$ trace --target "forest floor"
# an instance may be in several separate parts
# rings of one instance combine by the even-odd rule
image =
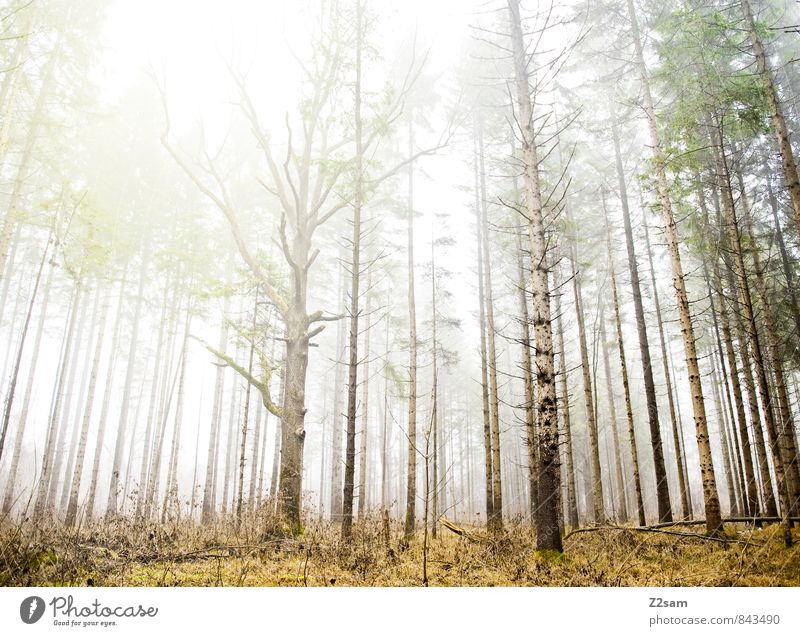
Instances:
[[[351,542],[343,543],[337,526],[328,522],[311,522],[300,538],[288,539],[273,531],[264,532],[264,519],[252,519],[239,525],[227,520],[206,527],[190,523],[136,525],[122,518],[71,530],[56,524],[35,530],[29,523],[0,525],[0,586],[418,586],[423,584],[424,543],[421,532],[407,545],[397,524],[388,529],[377,519],[357,523]],[[779,524],[756,528],[743,524],[728,524],[723,539],[710,540],[700,535],[702,525],[675,526],[651,533],[623,526],[578,531],[565,537],[563,554],[540,554],[535,549],[535,535],[527,524],[507,524],[501,536],[493,536],[479,528],[468,528],[462,537],[440,526],[437,538],[428,537],[427,575],[430,586],[800,586],[800,530],[794,529],[795,546],[785,549]]]

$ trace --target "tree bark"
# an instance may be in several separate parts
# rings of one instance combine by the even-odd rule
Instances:
[[[667,353],[665,333],[655,272],[654,262],[647,224],[644,224],[647,254],[648,258],[653,296],[656,312],[656,319],[658,327],[664,378],[666,386],[676,459],[676,463],[682,511],[685,518],[691,519],[693,515],[691,500],[688,490],[689,479],[685,469],[684,456],[681,441],[682,422],[677,417]]]
[[[516,99],[518,107],[523,156],[523,178],[532,268],[531,279],[534,333],[536,347],[537,389],[537,427],[539,438],[539,461],[538,492],[537,549],[561,552],[563,548],[560,530],[559,496],[560,490],[559,441],[549,279],[549,271],[540,184],[538,151],[536,141],[528,71],[527,56],[521,22],[519,0],[508,0],[515,77]]]
[[[644,56],[638,22],[632,0],[626,0],[635,48],[635,56],[640,76],[644,108],[648,122],[661,211],[665,225],[665,236],[672,266],[674,286],[683,340],[691,394],[705,506],[706,527],[708,534],[717,535],[723,528],[706,417],[704,399],[693,324],[680,254],[677,227],[673,214],[667,179],[665,161],[654,108]]]
[[[615,153],[615,162],[622,212],[628,264],[642,367],[651,444],[653,455],[659,522],[672,522],[672,514],[669,489],[666,472],[653,373],[647,329],[642,299],[641,286],[634,242],[625,175],[622,160],[619,131],[615,112],[611,104],[612,136]],[[638,31],[635,35],[638,42]]]

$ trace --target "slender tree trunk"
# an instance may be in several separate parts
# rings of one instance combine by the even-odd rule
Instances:
[[[627,259],[631,285],[644,384],[651,445],[652,446],[659,522],[672,522],[672,515],[669,486],[667,479],[657,404],[648,336],[641,291],[641,286],[634,242],[625,174],[623,167],[618,126],[612,103],[611,107],[612,125],[612,135],[615,153],[615,161],[621,204],[626,243]],[[638,27],[635,36],[638,42]],[[647,75],[643,75],[643,83]]]
[[[611,230],[607,221],[606,225],[607,241],[607,249],[609,257],[609,264],[616,334],[620,363],[624,399],[626,407],[626,417],[628,425],[628,433],[631,451],[633,478],[639,527],[646,525],[637,446],[629,380],[622,328],[619,297],[611,241]]]
[[[168,468],[165,501],[166,518],[178,518],[180,509],[179,498],[179,486],[177,476],[178,455],[180,450],[185,396],[186,373],[188,353],[188,338],[191,326],[192,316],[191,300],[187,300],[186,316],[184,326],[184,335],[180,354],[178,388],[175,418],[175,424]],[[243,427],[243,438],[242,447],[244,447],[244,435],[246,431],[247,421],[245,416]],[[237,519],[241,512],[241,496],[237,512]],[[242,471],[240,472],[240,494],[241,488]]]
[[[730,448],[725,427],[724,413],[719,393],[719,382],[714,357],[712,352],[711,359],[711,370],[712,394],[715,404],[717,415],[717,423],[720,433],[720,441],[723,458],[723,468],[725,475],[726,484],[728,491],[728,500],[730,516],[735,517],[740,516],[737,502],[730,457]]]
[[[141,264],[141,270],[136,299],[128,353],[126,374],[121,405],[120,420],[116,432],[115,446],[106,511],[106,515],[115,515],[118,511],[118,496],[121,489],[120,477],[129,412],[130,395],[134,373],[137,361],[138,336],[140,325],[145,283],[147,279],[148,262],[150,253],[149,248],[145,247]],[[149,238],[145,238],[145,246],[149,240]]]
[[[58,507],[58,511],[66,511],[72,480],[83,413],[81,409],[81,401],[88,393],[87,385],[90,381],[94,346],[92,338],[98,329],[98,322],[101,312],[101,305],[105,306],[106,303],[101,303],[101,299],[104,295],[108,300],[108,293],[101,293],[101,284],[98,279],[94,297],[93,307],[86,340],[85,352],[82,367],[82,376],[79,390],[77,394],[78,402],[76,406],[72,427],[72,433],[66,467],[63,473],[64,477]]]
[[[343,494],[342,428],[342,390],[345,341],[344,320],[338,320],[337,325],[337,332],[333,408],[332,457],[331,464],[331,519],[335,521],[342,521],[343,504],[342,500]],[[344,277],[343,266],[340,264],[339,275],[339,281],[337,298],[343,303],[344,291]],[[339,313],[344,314],[345,310],[343,304],[340,307]]]
[[[525,413],[525,443],[527,448],[528,470],[529,512],[532,522],[535,522],[538,505],[537,466],[537,437],[534,404],[533,374],[531,356],[530,318],[528,306],[526,278],[521,234],[517,233],[516,238],[517,262],[518,279],[517,283],[518,299],[520,310],[520,326],[521,332],[520,341],[523,377],[523,406]]]
[[[100,415],[99,419],[97,436],[85,512],[87,519],[93,518],[94,513],[99,471],[105,437],[106,427],[115,371],[119,345],[119,340],[123,318],[123,310],[127,280],[127,265],[123,274],[117,304],[115,321],[111,343],[111,347]]]
[[[347,412],[346,423],[346,442],[342,526],[342,537],[347,540],[352,534],[355,477],[355,448],[357,405],[358,371],[358,339],[359,335],[361,255],[360,251],[362,234],[362,178],[363,164],[361,101],[361,77],[363,28],[362,23],[362,6],[360,0],[356,0],[356,66],[354,115],[356,146],[356,182],[353,212],[353,225],[351,266],[350,315]],[[363,492],[359,491],[359,499],[363,498]],[[413,280],[413,270],[408,274]],[[410,299],[412,294],[410,286],[409,293]],[[412,248],[409,243],[409,255]],[[414,213],[410,211],[409,218]]]
[[[490,412],[487,345],[486,334],[486,310],[483,248],[484,235],[481,214],[479,175],[479,164],[477,138],[477,129],[474,135],[473,157],[474,161],[474,180],[477,250],[476,258],[477,263],[480,337],[481,376],[481,388],[482,402],[485,480],[486,515],[487,523],[494,518],[493,474],[492,465],[493,460]]]
[[[494,531],[502,530],[503,522],[502,473],[500,445],[499,395],[498,390],[497,369],[496,334],[494,318],[494,300],[492,278],[492,265],[489,248],[490,238],[490,230],[488,220],[487,197],[485,179],[483,131],[482,121],[478,119],[477,133],[480,186],[480,202],[482,233],[482,252],[484,284],[487,343],[487,364],[488,370],[492,457],[492,493],[493,499],[492,514],[488,520],[490,528]]]
[[[385,340],[383,363],[384,375],[382,421],[381,446],[381,510],[383,514],[387,514],[387,503],[389,499],[389,456],[389,411],[389,381],[390,347],[390,330],[391,314],[387,313],[386,317]],[[391,305],[391,290],[390,286],[387,290],[386,306],[388,313]]]
[[[208,523],[213,519],[216,509],[216,487],[222,404],[224,388],[224,367],[219,365],[215,373],[215,385],[210,428],[201,518],[201,523]],[[226,296],[221,319],[220,332],[217,350],[225,353],[228,337],[228,327],[227,316],[229,309],[230,298]]]
[[[706,527],[708,534],[716,534],[722,530],[722,522],[706,416],[700,370],[698,360],[694,330],[679,248],[679,242],[669,194],[664,154],[662,149],[644,56],[638,22],[632,0],[626,0],[635,48],[635,56],[640,76],[644,107],[650,131],[653,165],[657,181],[661,210],[665,226],[665,236],[673,270],[673,284],[675,290],[691,393],[705,506]]]
[[[613,442],[614,455],[611,459],[615,469],[617,499],[619,512],[619,517],[623,522],[627,522],[628,518],[625,483],[623,475],[623,456],[619,439],[617,413],[612,385],[609,348],[606,334],[605,313],[601,311],[600,322],[600,336],[602,344],[602,351],[608,403]]]
[[[69,361],[74,337],[78,309],[81,302],[82,290],[76,285],[73,292],[63,347],[50,415],[37,491],[36,500],[34,507],[34,519],[39,520],[46,511],[48,507],[47,497],[56,443],[57,428],[61,413],[62,400],[68,361]]]
[[[432,530],[432,537],[436,539],[439,514],[439,447],[440,443],[439,436],[439,397],[438,374],[438,350],[437,327],[437,275],[435,253],[435,228],[432,223],[431,234],[431,284],[432,318],[432,405],[431,423],[433,439],[432,512],[431,518]]]
[[[88,437],[88,432],[90,427],[97,382],[103,347],[108,313],[110,305],[111,295],[110,289],[105,293],[98,324],[99,328],[96,340],[88,388],[83,416],[77,455],[70,485],[69,498],[67,505],[65,522],[68,527],[74,525],[77,517],[78,504]]]
[[[244,489],[244,480],[247,437],[250,413],[251,385],[249,381],[246,386],[245,393],[244,414],[242,424],[240,446],[236,513],[237,524],[240,523],[243,509]],[[253,314],[251,326],[251,337],[255,338],[258,304],[258,294],[256,293],[253,310]],[[248,373],[252,376],[253,369],[254,343],[250,343],[248,362]],[[257,443],[257,434],[255,440]]]
[[[407,432],[408,444],[407,467],[406,506],[404,529],[404,535],[406,539],[413,537],[415,529],[416,509],[417,400],[417,336],[415,290],[414,227],[414,212],[413,186],[414,162],[410,160],[409,167],[408,192],[408,221],[407,225],[408,243],[408,300],[409,322],[409,395]],[[413,157],[414,145],[413,108],[409,118],[409,157]]]
[[[68,434],[71,428],[70,424],[73,397],[84,388],[78,386],[77,376],[81,345],[85,333],[87,333],[88,347],[91,348],[90,335],[86,329],[86,323],[87,311],[89,303],[88,292],[81,282],[80,310],[71,353],[66,383],[62,388],[63,400],[61,407],[61,421],[56,443],[53,454],[45,505],[47,509],[56,512],[60,512],[58,508],[57,493],[63,471],[63,464],[68,455],[67,440]],[[82,276],[78,276],[78,280],[82,280]],[[65,358],[64,364],[68,363]]]
[[[362,520],[367,512],[368,500],[367,481],[369,440],[368,430],[369,420],[369,373],[371,314],[371,297],[367,294],[365,313],[364,339],[362,392],[361,403],[361,436],[359,446],[359,472],[358,495],[358,516]],[[371,288],[371,275],[368,275],[367,290]]]
[[[576,241],[574,237],[570,240],[571,258],[573,266],[572,281],[575,310],[577,320],[584,393],[584,400],[590,446],[590,477],[593,513],[593,520],[596,525],[605,523],[604,499],[601,468],[599,452],[599,440],[592,383],[590,362],[589,362],[581,284],[580,266],[577,257]]]
[[[516,89],[523,156],[525,198],[532,265],[531,285],[533,298],[533,320],[536,349],[537,387],[537,427],[539,438],[539,454],[537,544],[539,550],[563,551],[560,530],[559,497],[560,487],[559,444],[555,372],[550,301],[549,270],[547,259],[547,244],[541,198],[538,149],[536,144],[533,112],[530,89],[526,48],[521,24],[519,0],[508,0]]]
[[[654,262],[649,234],[648,225],[644,223],[646,249],[648,258],[653,296],[656,312],[656,319],[658,327],[664,378],[666,386],[675,453],[682,512],[685,518],[693,518],[693,513],[688,488],[689,479],[685,469],[681,439],[682,422],[677,419],[675,403],[668,360],[665,333],[655,272]]]
[[[142,514],[145,504],[146,487],[150,462],[150,450],[152,443],[153,428],[159,395],[158,387],[161,379],[162,356],[166,323],[166,315],[168,303],[168,292],[170,288],[170,275],[165,282],[163,297],[161,303],[161,311],[153,372],[145,434],[138,486],[136,509],[135,515],[138,519]]]

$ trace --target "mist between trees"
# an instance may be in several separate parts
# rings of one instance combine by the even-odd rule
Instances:
[[[214,4],[10,0],[0,10],[0,206],[0,301],[3,413],[0,428],[1,523],[36,529],[112,523],[258,526],[265,537],[298,538],[310,524],[327,523],[348,542],[362,523],[374,519],[401,549],[422,544],[426,583],[429,545],[441,535],[498,537],[523,528],[539,551],[569,552],[570,531],[627,527],[656,530],[684,524],[717,541],[772,523],[788,549],[799,514],[800,308],[797,289],[800,212],[798,154],[798,3],[783,1],[448,2],[399,6],[366,0]]]

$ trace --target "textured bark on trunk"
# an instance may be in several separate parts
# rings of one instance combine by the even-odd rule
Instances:
[[[407,242],[408,296],[409,330],[409,392],[407,433],[408,443],[407,447],[406,504],[404,527],[404,535],[406,539],[413,537],[415,529],[416,509],[417,397],[417,337],[415,291],[414,226],[413,184],[414,164],[412,160],[409,164],[408,192]],[[413,156],[414,144],[413,111],[409,118],[409,157]]]
[[[689,479],[685,467],[681,437],[682,424],[677,417],[666,344],[664,325],[662,317],[660,301],[655,272],[654,262],[647,224],[644,222],[646,248],[648,259],[653,297],[655,306],[661,352],[663,372],[665,380],[676,459],[676,467],[678,478],[682,512],[685,518],[693,518],[693,513],[688,488]]]
[[[661,211],[665,225],[665,237],[672,266],[674,287],[684,345],[684,354],[687,366],[696,432],[702,485],[703,489],[707,532],[713,535],[719,533],[723,528],[706,417],[704,398],[692,319],[681,259],[677,229],[669,193],[664,155],[659,134],[644,56],[638,22],[632,0],[626,0],[634,43],[636,61],[639,72],[643,97],[643,106],[647,117]]]
[[[496,337],[494,318],[494,304],[492,278],[492,266],[489,247],[489,230],[485,176],[483,134],[482,123],[479,118],[477,130],[480,197],[480,220],[482,228],[482,249],[486,326],[487,350],[487,363],[489,387],[490,424],[492,460],[492,495],[493,499],[492,512],[488,519],[489,527],[494,531],[501,531],[503,524],[502,481],[502,472],[500,446],[499,397],[498,393]]]
[[[606,223],[607,241],[607,251],[608,251],[616,336],[620,365],[628,428],[628,433],[631,452],[633,479],[636,502],[638,522],[641,527],[646,525],[639,465],[638,451],[635,433],[635,420],[634,422],[626,355],[624,345],[618,288],[616,280],[616,275],[611,242],[611,232],[608,223]]]
[[[477,141],[477,120],[476,122],[473,143],[475,205],[477,245],[476,259],[477,263],[479,314],[481,373],[481,390],[483,425],[484,468],[485,486],[486,513],[487,525],[494,516],[493,511],[494,499],[493,495],[492,446],[488,376],[488,360],[486,336],[486,305],[484,288],[485,282],[483,270],[484,262],[482,244],[484,240],[480,198],[478,148]]]
[[[362,6],[360,0],[356,0],[356,39],[354,124],[355,128],[356,158],[355,193],[353,209],[353,221],[351,250],[351,279],[349,317],[350,318],[348,352],[349,352],[346,427],[346,440],[342,524],[342,538],[349,539],[352,533],[355,479],[357,398],[359,355],[358,348],[360,308],[360,294],[362,219],[362,191],[363,153],[362,138],[361,91],[362,37],[363,33],[362,16]],[[359,491],[359,500],[364,495]]]
[[[607,339],[605,313],[601,310],[600,323],[600,337],[602,344],[602,350],[605,378],[613,445],[614,455],[611,459],[614,465],[616,484],[616,490],[618,510],[618,519],[624,522],[628,521],[625,481],[623,475],[623,455],[619,439],[617,413],[611,378],[610,355]]]
[[[96,339],[90,376],[77,451],[74,467],[71,475],[69,497],[66,509],[65,524],[71,527],[75,522],[77,517],[78,503],[88,439],[88,432],[90,427],[97,381],[105,335],[106,326],[111,297],[110,289],[105,294],[100,313],[98,333]]]
[[[539,438],[539,456],[537,542],[537,549],[562,551],[559,505],[560,485],[559,439],[549,279],[549,271],[540,184],[538,150],[536,144],[533,111],[531,100],[526,48],[521,24],[519,0],[508,0],[515,78],[516,100],[518,107],[523,159],[523,178],[531,258],[531,287],[537,375],[537,426]]]
[[[672,514],[669,489],[663,452],[663,446],[660,427],[647,328],[642,300],[641,286],[634,241],[627,191],[626,179],[622,161],[619,130],[615,112],[611,103],[612,137],[615,153],[615,163],[623,220],[627,258],[642,368],[649,427],[650,441],[652,447],[659,522],[672,522]]]
[[[520,342],[523,378],[523,407],[525,414],[525,442],[527,450],[528,468],[527,472],[529,509],[531,521],[535,522],[538,505],[537,466],[538,461],[537,452],[537,435],[535,418],[533,374],[531,356],[530,313],[528,308],[526,272],[524,262],[524,253],[521,234],[517,232],[516,237],[517,263],[517,289],[520,312]]]
[[[604,500],[601,465],[599,451],[599,438],[596,417],[592,379],[592,368],[589,361],[581,283],[580,268],[577,257],[576,241],[574,237],[570,240],[571,258],[573,267],[572,278],[573,295],[577,320],[585,410],[590,447],[590,463],[591,473],[589,477],[591,485],[593,520],[595,524],[603,524],[605,520]]]

